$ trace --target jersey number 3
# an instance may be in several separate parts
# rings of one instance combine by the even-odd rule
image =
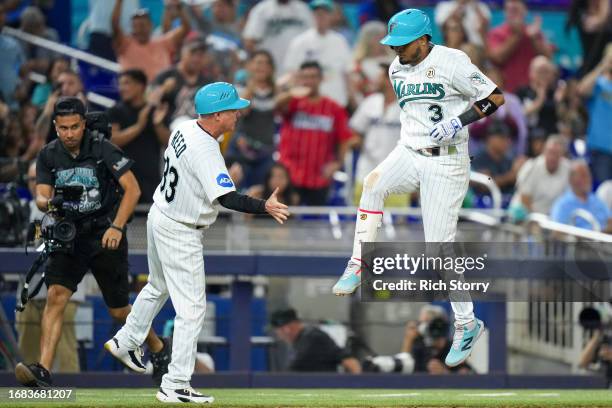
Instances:
[[[436,104],[433,104],[429,106],[428,111],[433,113],[429,118],[433,123],[437,123],[441,121],[443,118],[442,110],[441,106],[440,106]]]
[[[170,166],[169,160],[166,156],[164,159],[164,171],[162,181],[160,186],[160,190],[163,194],[165,189],[165,195],[164,193],[165,200],[169,203],[173,201],[176,193],[176,188],[179,178],[178,172],[174,166]],[[166,186],[168,182],[168,189],[166,190]]]

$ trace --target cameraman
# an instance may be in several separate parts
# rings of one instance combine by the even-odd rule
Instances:
[[[61,97],[54,106],[53,119],[58,138],[44,147],[38,156],[37,165],[36,203],[39,209],[58,215],[74,222],[77,230],[71,250],[51,251],[46,269],[45,282],[48,288],[48,296],[42,319],[41,355],[40,362],[26,365],[20,362],[15,369],[17,380],[25,386],[49,386],[51,381],[50,371],[61,332],[65,307],[88,269],[92,272],[99,286],[111,316],[118,321],[124,322],[130,310],[129,299],[126,226],[141,193],[138,184],[130,169],[132,162],[116,147],[106,140],[89,132],[86,128],[85,107],[82,101],[75,97]],[[84,189],[79,201],[66,203],[63,196],[54,194],[55,189],[67,186],[80,186]],[[169,350],[151,330],[146,340],[150,350],[157,357],[169,354]],[[155,358],[151,360],[162,361],[167,368],[168,358]],[[135,364],[134,370],[144,372],[144,368]],[[139,359],[134,356],[133,360],[141,364]],[[165,367],[155,367],[157,372]]]
[[[406,329],[402,347],[402,352],[411,354],[414,360],[414,372],[426,372],[430,374],[470,373],[474,371],[467,363],[463,363],[455,367],[447,367],[444,363],[444,359],[450,350],[451,344],[449,337],[449,331],[450,327],[447,314],[443,308],[433,305],[426,305],[421,309],[418,324],[415,322],[408,322]]]
[[[609,384],[612,380],[612,343],[611,339],[604,335],[603,331],[600,328],[594,331],[592,336],[583,350],[580,357],[579,363],[579,367],[585,369],[590,368],[593,363],[599,363],[599,367],[605,374]]]

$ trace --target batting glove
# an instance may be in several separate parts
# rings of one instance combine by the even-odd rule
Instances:
[[[447,141],[452,140],[455,136],[463,127],[459,118],[458,117],[454,117],[449,120],[444,122],[439,123],[431,130],[430,135],[431,138],[435,143],[440,144]]]

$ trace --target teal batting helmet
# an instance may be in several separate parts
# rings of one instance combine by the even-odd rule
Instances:
[[[379,42],[384,45],[395,46],[401,46],[409,43],[424,35],[432,36],[432,31],[430,19],[423,11],[416,9],[407,9],[397,13],[389,20],[388,27],[388,34]]]
[[[216,82],[204,86],[198,90],[195,96],[195,109],[197,114],[204,115],[229,110],[243,109],[250,105],[250,101],[239,97],[237,90],[232,84],[224,82]]]

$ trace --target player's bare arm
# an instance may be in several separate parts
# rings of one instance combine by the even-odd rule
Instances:
[[[137,204],[141,194],[141,191],[137,181],[132,171],[128,171],[120,177],[118,181],[124,192],[116,215],[111,225],[106,231],[102,239],[102,248],[117,249],[124,234],[124,228],[129,218],[132,214]]]
[[[121,48],[124,38],[124,34],[120,24],[122,7],[123,0],[117,0],[113,9],[111,20],[112,28],[112,36],[113,46],[116,51]]]
[[[481,119],[494,113],[505,101],[503,94],[497,87],[487,98],[476,101],[472,107],[463,113],[446,121],[438,123],[431,131],[430,136],[435,143],[442,143],[453,139],[454,137],[461,129],[469,124]]]

